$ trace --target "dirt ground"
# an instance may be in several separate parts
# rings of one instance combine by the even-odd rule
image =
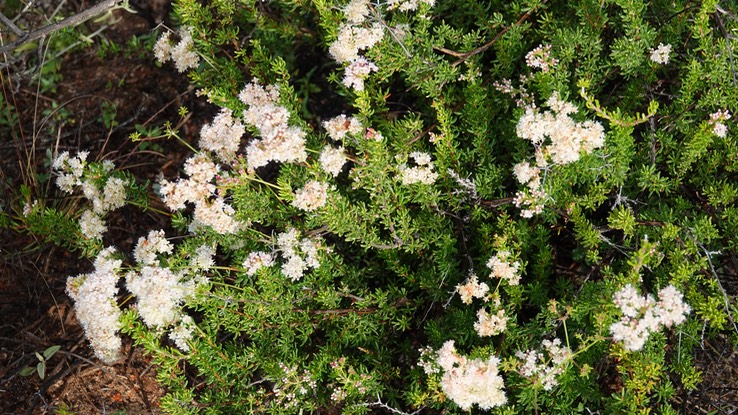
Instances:
[[[40,93],[38,78],[31,73],[20,76],[10,70],[33,64],[32,58],[8,68],[1,68],[4,101],[13,103],[20,114],[15,124],[20,140],[0,137],[0,190],[6,203],[10,203],[21,184],[33,183],[23,161],[30,159],[32,168],[38,172],[49,172],[42,162],[47,149],[71,150],[88,149],[93,159],[105,155],[140,178],[154,179],[161,171],[171,178],[188,154],[184,146],[171,142],[157,142],[156,146],[146,148],[128,138],[136,125],[152,127],[180,119],[176,112],[181,105],[190,108],[192,116],[181,123],[180,131],[186,140],[194,140],[202,123],[211,117],[213,110],[189,88],[185,77],[169,66],[157,67],[151,55],[130,50],[101,56],[92,47],[63,55],[61,59],[55,89]],[[75,254],[33,237],[0,229],[0,414],[149,414],[158,413],[158,401],[165,391],[156,383],[156,369],[147,357],[129,343],[125,345],[125,360],[113,366],[106,366],[96,360],[75,317],[72,302],[65,292],[66,277],[92,271],[91,262],[77,259]],[[727,341],[707,342],[694,361],[705,376],[697,391],[681,391],[677,399],[683,414],[738,414],[738,350]],[[124,252],[130,252],[142,229],[159,229],[167,226],[161,218],[127,207],[113,213],[109,220],[110,231],[105,235],[105,246],[114,245]],[[137,15],[120,12],[118,21],[96,39],[97,45],[103,38],[124,46],[133,36],[148,35],[155,25],[166,18],[166,2],[151,2]],[[39,363],[35,355],[54,345],[62,347],[48,361],[44,380],[37,375],[21,376],[22,369]],[[62,196],[39,180],[33,190],[36,195],[53,199]],[[70,11],[82,9],[89,5],[81,1],[68,3]],[[105,122],[113,107],[115,123]]]
[[[176,176],[177,168],[188,154],[181,144],[166,141],[146,148],[128,139],[135,126],[154,127],[181,118],[176,114],[180,106],[190,108],[195,115],[182,122],[180,131],[185,139],[192,139],[199,130],[197,114],[207,117],[210,111],[188,86],[186,78],[169,67],[157,67],[151,54],[122,47],[123,51],[102,56],[92,47],[62,55],[53,90],[42,92],[38,77],[33,77],[34,55],[1,70],[5,102],[12,102],[19,113],[15,127],[20,139],[3,138],[0,148],[1,188],[6,203],[10,203],[20,185],[32,183],[35,195],[53,200],[61,197],[60,193],[41,181],[30,180],[25,163],[28,159],[38,173],[49,173],[43,161],[47,149],[56,148],[74,153],[82,149],[90,150],[90,160],[104,155],[139,177],[154,180],[160,172]],[[124,348],[125,358],[121,364],[106,366],[96,360],[75,317],[72,302],[65,292],[66,277],[92,271],[92,264],[63,249],[31,236],[0,229],[0,414],[63,414],[65,409],[75,414],[141,414],[158,413],[158,401],[164,392],[156,382],[156,369],[141,351],[126,344]],[[142,215],[139,209],[125,207],[108,215],[110,230],[103,241],[129,253],[141,229],[162,228],[167,224],[154,215]],[[95,39],[96,45],[104,40],[125,46],[132,37],[151,34],[152,26],[166,17],[166,5],[151,3],[156,9],[140,10],[139,15],[116,11],[116,22]],[[21,369],[38,364],[35,354],[55,345],[62,347],[49,359],[43,381],[37,374],[21,376]],[[68,2],[69,11],[84,9],[88,4]],[[99,24],[89,23],[89,31],[99,28]]]

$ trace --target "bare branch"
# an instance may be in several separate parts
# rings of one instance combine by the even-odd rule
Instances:
[[[513,27],[519,26],[529,18],[533,13],[537,11],[537,6],[529,10],[524,14],[511,26],[507,26],[502,30],[491,40],[482,46],[470,51],[462,53],[452,51],[447,49],[439,50],[450,55],[460,57],[457,61],[453,62],[451,66],[455,67],[467,60],[470,57],[485,51],[493,45],[505,34]],[[541,6],[545,4],[547,0],[543,0],[540,4]]]
[[[19,28],[14,22],[1,13],[0,14],[0,22],[1,22],[6,26],[14,33],[18,36],[21,37],[25,35],[26,33]]]
[[[123,2],[123,0],[104,0],[99,3],[75,15],[65,18],[59,22],[48,25],[28,33],[22,31],[5,16],[1,16],[0,20],[6,25],[15,33],[19,35],[18,39],[4,46],[0,47],[0,55],[9,52],[21,46],[26,43],[46,36],[54,32],[67,27],[79,25],[87,20],[107,11]]]

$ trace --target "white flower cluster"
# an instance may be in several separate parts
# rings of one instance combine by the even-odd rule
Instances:
[[[194,43],[192,35],[192,28],[188,27],[183,27],[178,32],[180,40],[176,45],[172,46],[171,36],[171,32],[164,32],[159,38],[154,47],[154,54],[158,61],[162,64],[169,60],[173,60],[178,71],[183,72],[189,69],[196,68],[199,64],[199,57],[194,50]]]
[[[70,157],[69,153],[65,151],[57,156],[52,164],[52,169],[56,171],[59,175],[56,182],[59,188],[66,193],[72,193],[77,186],[81,187],[83,195],[92,202],[92,210],[86,210],[82,212],[79,223],[82,234],[86,237],[92,239],[99,239],[107,229],[103,217],[106,213],[119,208],[125,205],[127,181],[117,177],[109,177],[101,187],[95,178],[83,178],[87,164],[86,159],[89,153],[84,151],[79,153],[76,157]],[[110,173],[115,167],[111,161],[105,161],[102,165],[104,174]]]
[[[415,163],[415,167],[410,167],[405,163],[400,164],[398,168],[401,174],[401,179],[403,184],[408,185],[418,183],[429,185],[434,183],[438,177],[438,173],[434,172],[434,166],[431,160],[430,154],[418,151],[410,153],[409,157],[413,159]]]
[[[182,315],[181,320],[169,331],[168,335],[178,348],[186,352],[190,351],[190,347],[186,340],[191,340],[194,327],[194,321],[189,315]]]
[[[370,27],[363,26],[369,14],[369,0],[352,0],[343,10],[348,22],[340,27],[337,39],[329,47],[329,54],[340,63],[348,63],[342,83],[359,91],[364,89],[364,81],[372,71],[378,71],[377,66],[364,57],[359,55],[360,51],[367,50],[383,39],[384,33],[382,25],[378,22],[372,23]]]
[[[510,262],[511,253],[508,251],[500,251],[489,259],[486,265],[492,270],[490,278],[498,278],[506,280],[510,286],[519,285],[520,279],[521,278],[519,273],[520,263],[519,261]]]
[[[622,341],[626,349],[632,351],[640,350],[644,345],[650,333],[659,331],[662,326],[669,327],[683,323],[691,309],[683,300],[683,295],[673,285],[669,285],[658,291],[659,302],[655,300],[652,295],[641,296],[636,288],[628,284],[614,295],[614,302],[620,309],[623,315],[620,321],[611,325],[610,330],[614,341]]]
[[[437,359],[437,354],[435,350],[430,346],[425,346],[418,349],[419,355],[418,365],[422,368],[427,375],[431,375],[433,374],[440,373],[441,368],[436,361]]]
[[[363,127],[357,118],[352,116],[348,118],[344,113],[338,116],[323,122],[323,126],[326,130],[330,138],[336,141],[343,141],[349,135],[358,135],[363,131]]]
[[[37,208],[39,205],[39,201],[35,199],[32,203],[27,201],[23,203],[22,215],[25,217],[29,217]]]
[[[420,4],[426,4],[432,7],[435,5],[435,0],[387,0],[387,9],[392,10],[396,9],[400,11],[416,11]]]
[[[554,164],[567,164],[577,161],[582,153],[588,153],[604,145],[604,128],[599,122],[587,121],[579,123],[569,116],[578,111],[576,106],[560,99],[558,93],[554,92],[545,104],[552,110],[541,113],[537,108],[529,106],[517,124],[516,129],[518,137],[531,141],[537,148],[541,146],[544,155],[549,157]],[[549,144],[542,148],[543,142],[547,138],[551,139]]]
[[[540,45],[529,52],[526,56],[526,63],[528,67],[541,69],[543,72],[547,72],[558,63],[557,59],[551,57],[551,44],[546,45]]]
[[[571,357],[571,350],[567,347],[561,345],[561,340],[557,338],[553,340],[544,340],[542,343],[547,352],[547,359],[542,352],[530,349],[525,352],[519,351],[515,355],[522,361],[518,372],[523,376],[532,379],[536,385],[542,385],[545,391],[551,391],[558,383],[557,376],[564,372],[565,366],[565,362]]]
[[[713,134],[721,138],[725,138],[727,135],[728,129],[724,122],[731,118],[731,113],[727,110],[719,110],[710,115],[710,119],[709,123],[712,127]]]
[[[70,277],[67,281],[67,293],[75,302],[75,313],[97,357],[106,364],[113,364],[118,358],[122,342],[120,337],[116,334],[120,327],[119,319],[122,314],[116,303],[116,297],[118,290],[116,286],[122,261],[112,257],[115,251],[111,246],[99,252],[94,263],[95,269],[93,273]]]
[[[472,274],[467,280],[464,284],[461,284],[456,287],[459,294],[461,298],[462,303],[467,304],[471,304],[473,298],[484,298],[489,291],[489,287],[485,282],[479,283],[476,274]]]
[[[312,374],[308,370],[304,370],[299,374],[297,366],[288,366],[280,361],[279,366],[284,373],[281,379],[275,382],[272,390],[274,397],[282,408],[292,408],[297,407],[300,403],[298,396],[302,397],[314,392],[317,386],[317,382],[313,378]]]
[[[200,246],[195,250],[194,255],[191,256],[190,262],[192,269],[200,269],[206,271],[211,269],[215,264],[214,258],[216,251],[216,247],[207,243]]]
[[[444,371],[441,381],[441,387],[446,396],[456,403],[462,410],[470,410],[473,405],[478,405],[481,409],[486,410],[506,404],[507,400],[505,395],[503,378],[499,375],[498,367],[500,360],[492,354],[487,360],[475,359],[469,359],[458,354],[454,346],[454,340],[446,341],[438,353],[437,363]]]
[[[296,191],[292,204],[293,206],[306,211],[312,211],[320,208],[324,206],[327,200],[329,184],[313,180],[311,180],[306,183],[304,187]]]
[[[199,144],[200,148],[206,150],[214,152],[223,162],[230,162],[234,160],[240,144],[240,139],[245,132],[245,127],[238,119],[234,119],[231,109],[223,108],[220,112],[214,119],[212,123],[204,125],[201,130]]]
[[[185,274],[173,272],[170,268],[154,266],[143,266],[139,274],[131,270],[126,276],[126,285],[129,291],[137,297],[137,309],[140,316],[146,325],[152,328],[164,328],[181,321],[184,315],[180,308],[185,299],[193,294],[196,286],[195,279],[185,279]]]
[[[255,139],[250,142],[246,150],[248,167],[252,170],[266,165],[271,161],[284,162],[304,162],[307,158],[305,143],[306,132],[298,127],[288,125],[289,111],[279,104],[279,91],[276,85],[264,87],[255,80],[245,86],[239,94],[239,99],[249,107],[243,113],[244,121],[258,129],[261,139]]]
[[[281,267],[282,274],[294,281],[300,280],[308,268],[316,269],[320,266],[319,257],[320,242],[307,238],[300,239],[299,231],[293,228],[287,231],[279,234],[277,237],[277,244],[282,256],[285,260]]]
[[[148,236],[139,238],[133,252],[134,257],[137,262],[142,265],[155,265],[156,263],[158,253],[163,253],[172,254],[173,246],[166,238],[163,230],[157,231],[153,230],[149,232]]]
[[[526,162],[517,164],[514,169],[515,178],[528,188],[517,192],[514,202],[521,211],[522,217],[531,217],[542,212],[544,202],[547,197],[540,178],[540,169],[549,167],[550,163],[557,164],[567,164],[577,161],[582,153],[587,154],[598,148],[604,146],[604,127],[598,122],[590,121],[578,122],[569,116],[579,111],[576,106],[559,98],[558,92],[554,92],[545,104],[551,111],[540,112],[534,105],[527,106],[525,114],[519,120],[516,127],[516,132],[519,138],[529,140],[535,147],[536,168]]]
[[[274,258],[271,253],[259,251],[255,251],[250,253],[248,257],[243,261],[243,266],[246,270],[246,274],[249,276],[254,276],[259,269],[266,267],[270,267],[274,265]]]
[[[541,190],[527,190],[525,191],[518,191],[513,201],[516,207],[521,209],[520,213],[521,217],[530,218],[543,212],[544,202],[547,196],[546,193]]]
[[[669,44],[665,45],[660,42],[658,46],[655,50],[653,48],[649,50],[650,54],[650,60],[656,63],[661,64],[668,64],[672,47],[673,46]]]
[[[375,72],[379,69],[375,64],[363,56],[360,56],[355,59],[345,68],[342,83],[347,87],[352,88],[357,91],[363,91],[365,85],[364,81],[367,79],[371,72]]]
[[[527,190],[518,191],[514,200],[516,207],[521,208],[521,216],[529,218],[542,212],[546,195],[542,188],[542,183],[540,175],[540,168],[532,166],[527,162],[520,162],[513,167],[513,173],[519,183],[526,186]]]
[[[234,218],[235,211],[230,205],[226,203],[222,196],[217,194],[216,187],[212,182],[220,170],[219,166],[212,162],[207,154],[199,153],[194,155],[185,162],[184,171],[190,177],[186,179],[181,178],[176,182],[172,182],[162,179],[160,183],[160,193],[165,204],[172,210],[184,209],[187,202],[195,204],[193,221],[190,226],[190,231],[195,231],[208,225],[215,231],[221,234],[230,234],[238,232],[242,227],[242,223]]]
[[[344,153],[344,149],[342,146],[337,148],[327,145],[326,145],[320,155],[319,160],[322,169],[327,173],[335,177],[339,175],[346,162],[346,157]]]
[[[499,303],[495,305],[499,308],[495,314],[489,314],[485,308],[480,308],[477,313],[478,320],[474,325],[475,330],[480,337],[491,336],[498,335],[506,330],[508,318],[505,314],[504,308],[500,308]]]

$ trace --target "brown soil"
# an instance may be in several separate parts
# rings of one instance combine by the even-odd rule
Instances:
[[[166,121],[177,123],[179,106],[189,107],[193,115],[181,122],[179,132],[184,139],[191,140],[199,130],[200,115],[211,113],[189,87],[186,78],[169,67],[158,67],[147,51],[126,50],[101,57],[96,52],[99,46],[67,54],[61,58],[59,74],[54,90],[41,93],[30,69],[36,56],[21,56],[4,69],[1,78],[5,102],[14,104],[19,116],[13,140],[4,137],[0,149],[0,190],[10,210],[19,210],[17,191],[22,184],[30,185],[36,198],[58,202],[64,197],[51,184],[34,179],[27,172],[49,173],[43,162],[47,149],[69,150],[73,154],[80,150],[90,150],[90,159],[108,159],[142,179],[154,180],[160,171],[173,177],[189,151],[179,143],[162,141],[146,149],[128,139],[136,124],[151,127],[160,126]],[[74,315],[73,303],[65,292],[66,278],[93,270],[91,262],[34,237],[0,229],[0,410],[0,414],[51,414],[67,408],[75,414],[123,413],[128,414],[158,413],[158,402],[164,391],[156,382],[156,369],[141,351],[126,343],[122,362],[112,366],[103,365],[95,358]],[[124,252],[130,252],[142,229],[166,228],[166,221],[130,206],[109,214],[105,245],[114,245]],[[164,8],[160,5],[151,15],[117,12],[118,22],[103,33],[105,39],[123,46],[133,37],[152,33],[151,21],[162,20]],[[20,376],[20,370],[38,363],[35,354],[55,345],[62,348],[48,360],[45,378],[41,380],[38,375]],[[69,14],[89,6],[83,3],[70,4]],[[115,123],[103,123],[104,110],[114,115]],[[17,160],[30,163],[31,169],[25,167]],[[90,23],[86,30],[93,30],[98,26]]]

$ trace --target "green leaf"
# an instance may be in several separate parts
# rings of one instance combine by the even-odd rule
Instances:
[[[45,374],[46,366],[44,362],[39,362],[36,367],[37,369],[38,374],[41,380],[42,380],[45,378]]]
[[[43,356],[45,360],[47,360],[55,354],[61,347],[62,346],[56,345],[55,345],[48,348],[43,352]]]

